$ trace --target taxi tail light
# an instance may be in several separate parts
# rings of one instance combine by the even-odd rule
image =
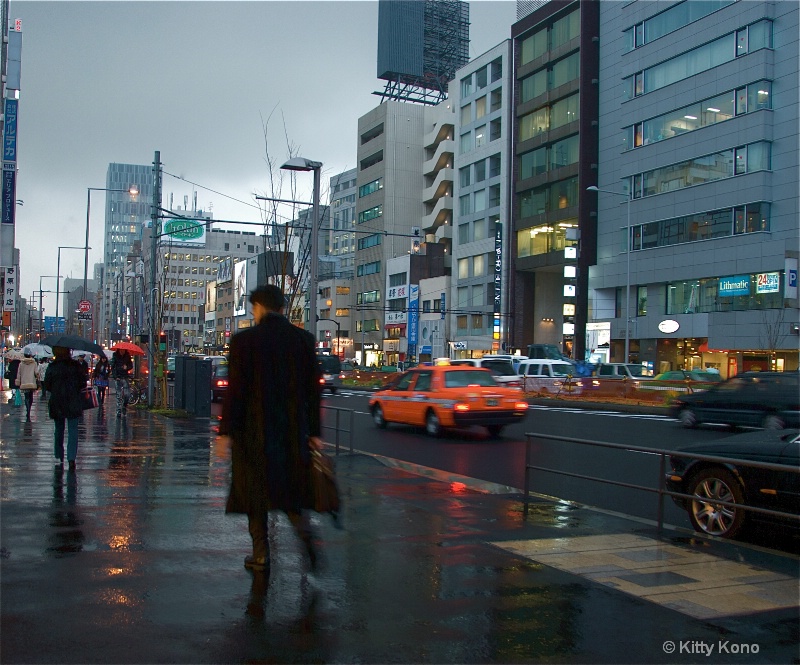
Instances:
[[[346,378],[344,373],[340,373],[339,376],[340,379],[344,379]]]
[[[224,379],[217,379],[215,384],[219,387],[224,387],[228,386],[228,380]]]
[[[470,408],[469,404],[462,403],[458,403],[454,406],[454,410],[460,412],[466,412],[470,410]]]
[[[516,402],[515,405],[515,410],[526,410],[528,407],[528,403],[526,402]]]
[[[319,381],[320,385],[324,385],[325,384],[325,380],[324,378],[320,378]]]

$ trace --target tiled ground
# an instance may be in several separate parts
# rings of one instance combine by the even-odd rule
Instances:
[[[496,542],[496,546],[560,570],[575,574],[699,619],[707,619],[798,606],[798,576],[782,574],[638,535],[618,534],[585,536],[573,538]]]

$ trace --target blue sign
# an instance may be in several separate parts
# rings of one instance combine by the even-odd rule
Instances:
[[[44,324],[45,332],[52,333],[56,332],[61,333],[65,332],[66,324],[66,318],[59,316],[57,322],[55,316],[44,316]]]
[[[14,99],[6,99],[4,113],[5,113],[4,130],[4,148],[3,161],[16,161],[17,120],[18,104],[18,100]]]
[[[422,345],[420,349],[420,354],[425,354],[430,355],[432,352],[432,346],[430,345]]]
[[[15,190],[16,170],[8,170],[4,168],[2,175],[2,224],[15,224],[15,209],[16,205],[15,196]]]
[[[441,293],[440,310],[441,314],[441,319],[445,319],[446,303],[446,295],[443,291],[443,293]]]
[[[740,275],[736,276],[719,278],[718,295],[725,297],[750,295],[750,275]]]
[[[419,289],[418,285],[410,285],[409,298],[408,336],[409,352],[413,354],[411,349],[412,345],[416,348],[418,336]]]

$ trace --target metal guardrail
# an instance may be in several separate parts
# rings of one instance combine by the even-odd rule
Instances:
[[[663,505],[665,496],[694,500],[696,496],[670,491],[665,488],[666,470],[666,460],[668,456],[678,456],[683,458],[692,459],[794,473],[800,475],[800,469],[792,466],[726,457],[681,452],[681,451],[640,447],[545,434],[526,433],[526,449],[523,517],[527,520],[530,489],[530,471],[535,470],[622,487],[658,494],[657,523],[659,532],[663,527]],[[531,445],[534,439],[564,442],[601,448],[613,449],[631,452],[654,454],[659,456],[659,482],[657,488],[645,486],[535,465],[531,464]],[[714,500],[713,503],[737,509],[800,521],[800,515],[718,500]]]
[[[347,434],[349,439],[349,452],[353,453],[353,444],[354,422],[355,411],[352,409],[322,405],[322,415],[323,421],[321,425],[322,430],[333,431],[334,435],[335,454],[338,455],[340,447],[340,434]],[[330,411],[335,412],[335,423],[327,426],[324,422],[325,412]],[[347,428],[342,427],[342,421],[346,420],[350,423]]]

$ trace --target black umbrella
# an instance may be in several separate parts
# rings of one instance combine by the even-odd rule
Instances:
[[[99,345],[91,341],[75,335],[59,334],[52,335],[40,342],[52,348],[58,346],[76,350],[86,351],[94,354],[101,355],[104,353],[103,348]]]

